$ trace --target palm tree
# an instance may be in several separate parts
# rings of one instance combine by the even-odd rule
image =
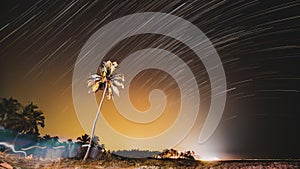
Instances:
[[[16,131],[20,133],[29,134],[35,134],[39,135],[39,131],[38,127],[44,127],[45,123],[44,122],[45,118],[42,111],[38,110],[38,106],[32,103],[32,102],[26,106],[22,106],[18,101],[12,98],[7,99],[5,98],[1,98],[0,107],[0,126],[1,126],[7,129],[11,129]]]
[[[78,141],[77,142],[83,145],[84,144],[88,144],[90,141],[90,136],[87,134],[82,135],[81,137],[77,137],[76,141],[77,139]]]
[[[6,123],[8,128],[15,130],[17,133],[13,142],[13,145],[16,141],[17,137],[21,134],[32,134],[38,136],[39,134],[39,130],[38,126],[43,127],[45,126],[44,119],[45,121],[45,117],[43,116],[43,112],[38,110],[38,106],[34,104],[31,101],[31,103],[23,107],[21,113],[14,113],[10,115],[7,117],[7,121]]]
[[[103,90],[102,97],[99,104],[96,116],[93,123],[93,129],[92,127],[91,137],[88,148],[84,157],[83,161],[85,161],[87,158],[89,154],[92,143],[94,138],[94,134],[96,125],[100,112],[104,98],[105,94],[107,94],[108,100],[112,98],[113,94],[115,94],[119,97],[119,91],[117,87],[121,87],[124,88],[123,81],[124,83],[124,75],[120,74],[115,74],[115,71],[118,66],[118,62],[112,62],[109,60],[107,61],[102,63],[101,67],[99,67],[98,72],[95,74],[90,75],[88,82],[87,80],[88,86],[92,88],[88,91],[90,92],[94,92],[95,93],[100,90]]]
[[[18,136],[20,131],[22,130],[22,125],[21,127],[20,122],[22,122],[22,119],[20,118],[22,111],[22,105],[15,99],[13,99],[12,97],[8,99],[6,98],[1,98],[0,109],[0,126],[4,127],[6,129],[11,129],[17,132],[17,133],[14,140],[13,140],[12,144],[15,144],[15,142]]]
[[[12,98],[6,99],[8,98],[1,98],[0,101],[0,126],[5,128],[9,128],[14,127],[9,124],[11,118],[13,118],[19,114],[21,110],[22,107],[20,103],[16,100],[11,97]]]
[[[24,130],[22,131],[25,133],[27,133],[39,135],[39,126],[43,128],[45,125],[45,117],[43,116],[43,112],[39,110],[37,110],[38,108],[38,106],[34,104],[31,101],[31,103],[27,105],[23,108],[23,112],[22,115],[24,120],[23,123]]]

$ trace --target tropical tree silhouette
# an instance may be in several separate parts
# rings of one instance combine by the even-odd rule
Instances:
[[[4,127],[4,128],[13,130],[17,133],[13,142],[13,145],[16,141],[17,137],[21,134],[29,134],[38,136],[39,134],[39,126],[44,128],[45,124],[44,122],[45,118],[42,111],[38,110],[38,106],[32,103],[32,102],[26,106],[22,106],[18,101],[12,98],[6,99],[7,98],[2,98],[0,104],[0,126]]]
[[[45,118],[42,111],[38,110],[38,106],[34,104],[31,101],[31,103],[23,107],[22,108],[22,112],[20,113],[15,113],[14,116],[9,116],[8,119],[8,127],[18,132],[15,138],[13,143],[15,143],[17,138],[20,134],[29,134],[38,136],[39,134],[39,130],[38,126],[43,127],[45,126]]]
[[[21,111],[22,106],[21,105],[16,99],[13,99],[12,97],[8,99],[6,98],[1,98],[0,101],[0,127],[9,128],[14,126],[10,126],[10,124],[9,123],[11,118],[13,118],[18,115]]]
[[[96,125],[100,112],[104,98],[104,97],[107,93],[108,100],[112,98],[113,94],[115,94],[119,97],[119,91],[117,87],[121,87],[124,88],[123,81],[124,83],[124,75],[122,74],[115,74],[115,70],[116,70],[118,66],[118,62],[112,62],[109,60],[107,61],[102,63],[102,64],[99,68],[97,73],[95,74],[90,75],[90,76],[87,82],[88,87],[92,87],[91,88],[88,92],[93,92],[95,93],[100,90],[103,90],[102,97],[99,104],[96,116],[94,120],[91,135],[91,137],[88,148],[84,157],[83,160],[84,161],[86,160],[89,154],[92,144]]]
[[[77,137],[77,139],[76,139],[79,144],[83,145],[84,144],[88,144],[90,141],[90,136],[87,134],[82,135],[81,137]]]
[[[45,117],[43,116],[43,112],[39,110],[37,110],[38,108],[39,107],[31,102],[30,104],[26,105],[23,109],[22,118],[24,119],[23,124],[24,129],[23,130],[24,133],[34,134],[39,135],[39,126],[43,128],[45,125]]]

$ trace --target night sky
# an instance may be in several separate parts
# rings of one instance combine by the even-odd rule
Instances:
[[[61,1],[51,0],[2,0],[0,15],[0,97],[14,97],[24,104],[32,101],[38,105],[45,114],[46,120],[46,127],[42,130],[42,134],[58,135],[62,138],[74,138],[85,133],[78,120],[74,109],[72,97],[72,80],[74,65],[83,45],[96,31],[106,24],[123,16],[140,12],[157,12],[168,13],[184,18],[198,27],[210,39],[217,51],[223,64],[226,76],[228,92],[226,106],[221,122],[213,136],[209,139],[207,151],[217,154],[225,154],[229,157],[240,158],[300,158],[300,145],[299,132],[300,110],[299,106],[300,92],[300,0],[274,0],[202,1],[191,0],[141,1],[97,0],[90,1],[70,0]],[[177,43],[172,43],[176,40],[154,35],[138,35],[124,40],[116,45],[104,58],[120,62],[131,53],[149,47],[156,47],[162,45],[164,49],[170,50],[174,47],[179,47],[184,51],[181,57],[184,61],[193,55],[184,45]],[[151,88],[139,88],[139,86],[151,86],[151,82],[170,93],[170,99],[178,97],[176,84],[171,83],[173,79],[168,76],[162,76],[158,70],[151,70],[141,73],[132,83],[132,102],[138,109],[143,110],[150,106],[146,98]],[[210,91],[208,83],[199,88],[202,100],[200,110],[207,112],[210,101]],[[197,62],[188,66],[195,67],[192,71],[196,74],[201,71],[196,79],[198,84],[208,80],[202,63]],[[156,126],[156,130],[165,128],[175,116],[171,113],[176,111],[176,107],[169,103],[169,110],[170,118],[166,117],[166,123]],[[124,133],[142,137],[138,132],[125,128],[119,128]],[[111,118],[111,125],[119,122],[111,114],[103,112],[107,119]],[[113,105],[111,101],[104,101],[104,111]],[[163,84],[152,82],[160,78],[167,78]],[[168,89],[170,83],[175,91]],[[148,82],[146,78],[152,77],[152,81]],[[189,136],[193,138],[193,130]],[[204,122],[199,118],[198,123]]]

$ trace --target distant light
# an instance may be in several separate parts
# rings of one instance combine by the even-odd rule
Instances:
[[[202,157],[199,159],[197,160],[204,161],[218,161],[221,160],[217,157],[211,156],[210,157],[208,156],[206,157]]]

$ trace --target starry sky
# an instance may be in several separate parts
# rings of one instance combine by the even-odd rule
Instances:
[[[74,138],[85,133],[78,120],[74,109],[72,97],[72,80],[74,65],[83,45],[96,31],[106,24],[123,16],[140,12],[158,12],[167,13],[184,18],[198,27],[210,40],[218,52],[225,71],[227,83],[227,100],[223,116],[217,130],[209,140],[204,150],[218,154],[228,154],[232,157],[243,158],[300,158],[299,130],[300,110],[299,106],[300,96],[300,2],[296,0],[249,0],[227,1],[220,0],[212,1],[183,0],[145,1],[93,0],[89,1],[73,0],[39,0],[1,0],[0,15],[0,97],[14,97],[24,104],[32,101],[37,104],[44,113],[46,118],[46,127],[41,130],[43,134],[47,133],[65,138]],[[112,126],[116,125],[119,131],[131,136],[143,137],[165,129],[176,118],[178,87],[171,76],[157,70],[148,70],[136,76],[130,87],[130,99],[137,109],[142,111],[147,109],[150,105],[147,97],[153,86],[157,85],[168,94],[168,102],[163,121],[149,129],[137,129],[133,127],[121,127],[122,120],[117,117],[118,111],[112,108],[114,102],[105,100],[103,108],[103,114]],[[149,47],[163,46],[166,51],[176,47],[181,49],[181,58],[185,61],[194,54],[188,48],[172,39],[155,35],[138,35],[119,42],[104,58],[120,62],[131,53]],[[189,63],[199,85],[199,93],[202,99],[200,110],[207,113],[210,102],[210,87],[205,69],[201,62]],[[177,147],[182,147],[195,137],[197,132],[193,129],[182,143]],[[198,116],[197,122],[200,127],[205,116]],[[109,147],[113,149],[122,149],[122,147]],[[162,82],[158,80],[162,78],[166,79]],[[149,86],[143,88],[138,86]]]

